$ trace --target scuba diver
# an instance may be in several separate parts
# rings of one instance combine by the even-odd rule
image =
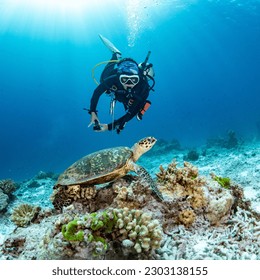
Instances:
[[[112,53],[112,57],[105,67],[100,78],[100,83],[94,91],[90,103],[90,108],[88,111],[91,116],[89,127],[93,124],[93,131],[100,132],[116,130],[118,134],[123,130],[127,122],[136,116],[137,120],[141,120],[144,114],[151,104],[150,100],[147,100],[150,90],[153,90],[154,84],[154,74],[152,64],[147,63],[150,55],[150,50],[144,62],[139,64],[130,58],[121,59],[121,52],[107,39],[101,35],[99,35],[102,41]],[[110,109],[110,113],[112,116],[112,122],[108,124],[100,123],[97,112],[97,106],[100,96],[105,93],[111,96]],[[126,112],[123,116],[116,120],[114,118],[114,109],[116,101],[123,103]],[[149,86],[151,82],[153,86]]]

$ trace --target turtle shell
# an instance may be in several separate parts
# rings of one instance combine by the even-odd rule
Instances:
[[[132,158],[133,152],[130,148],[126,147],[116,147],[102,150],[89,154],[77,161],[68,168],[59,176],[56,186],[66,186],[78,184],[84,186],[105,183],[113,180],[119,177],[123,176],[129,171],[127,167],[127,161]]]

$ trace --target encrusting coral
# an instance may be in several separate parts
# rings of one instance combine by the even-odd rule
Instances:
[[[14,222],[17,226],[22,227],[24,227],[28,225],[35,219],[38,214],[40,210],[40,207],[35,206],[27,204],[21,204],[13,210],[11,217],[12,222]]]

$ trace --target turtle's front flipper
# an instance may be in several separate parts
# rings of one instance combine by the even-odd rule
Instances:
[[[145,180],[150,186],[153,192],[162,200],[164,200],[162,193],[160,192],[152,178],[145,168],[136,164],[133,163],[133,169],[136,173],[139,176]]]

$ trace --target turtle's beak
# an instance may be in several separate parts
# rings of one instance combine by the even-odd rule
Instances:
[[[157,140],[156,138],[152,137],[148,137],[148,141],[152,144],[155,144]]]
[[[140,145],[146,147],[146,149],[150,149],[155,144],[157,140],[156,138],[149,136],[151,137],[147,137],[142,139],[137,143]]]

